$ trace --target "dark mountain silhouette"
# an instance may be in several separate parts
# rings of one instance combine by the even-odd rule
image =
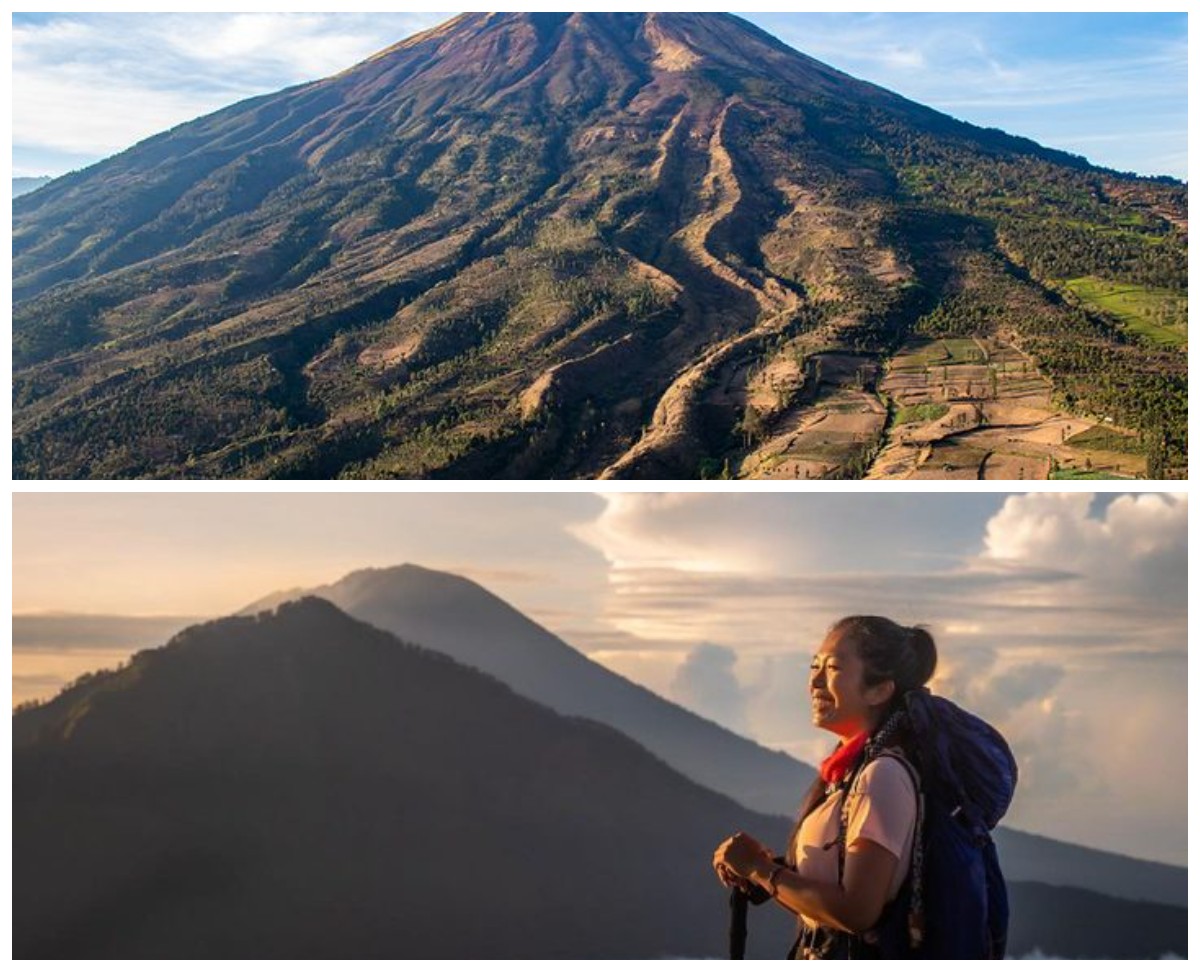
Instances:
[[[719,956],[724,950],[724,897],[708,872],[713,841],[737,824],[781,841],[787,821],[766,819],[688,781],[624,737],[594,722],[566,718],[522,698],[491,678],[353,620],[325,602],[309,598],[261,615],[223,620],[190,629],[161,649],[139,653],[125,669],[84,680],[48,704],[17,713],[13,721],[13,951],[16,958],[339,958]],[[1014,946],[1056,954],[1149,955],[1186,952],[1186,911],[1014,883]],[[752,946],[760,955],[780,954],[789,934],[785,915],[764,909],[754,915]],[[1137,918],[1130,934],[1121,916]]]
[[[814,772],[812,768],[779,752],[767,750],[654,694],[594,662],[474,582],[452,574],[406,565],[395,568],[354,572],[336,583],[307,592],[336,604],[350,615],[494,676],[523,695],[567,715],[582,716],[613,727],[632,738],[684,775],[761,813],[792,816]],[[996,835],[1010,879],[1074,886],[1126,898],[1178,905],[1187,903],[1187,869],[1138,860],[1001,827]],[[252,613],[301,595],[288,591],[265,599],[246,609]]]
[[[1114,174],[1020,138],[967,125],[818,63],[729,14],[465,14],[328,79],[245,102],[162,134],[14,203],[14,466],[18,476],[694,477],[701,475],[799,475],[797,461],[822,475],[859,476],[868,469],[888,417],[868,400],[882,362],[912,333],[987,337],[996,359],[1041,362],[1067,406],[1134,427],[1157,472],[1179,468],[1186,444],[1186,354],[1137,336],[1093,306],[1063,301],[1063,280],[1094,276],[1169,293],[1174,324],[1186,289],[1186,186]],[[842,415],[849,399],[860,418],[784,448],[826,411]]]
[[[722,954],[725,897],[711,876],[711,851],[749,812],[685,779],[606,726],[560,717],[485,676],[353,620],[326,603],[311,598],[262,617],[225,620],[190,629],[159,650],[141,652],[124,671],[97,676],[45,705],[14,716],[14,955],[18,957],[620,957]],[[762,932],[762,949],[784,948],[787,922]],[[748,815],[767,834],[785,823]]]
[[[790,815],[797,807],[813,771],[782,753],[764,748],[661,697],[594,662],[474,582],[452,574],[406,565],[394,569],[358,571],[337,582],[305,593],[328,600],[352,616],[406,640],[446,654],[501,681],[520,694],[566,715],[583,717],[614,727],[691,779],[761,813]],[[254,613],[297,596],[294,592],[272,596],[249,607],[245,613]]]
[[[1023,883],[1011,887],[1014,911],[1009,955],[1025,957],[1037,952],[1049,957],[1130,959],[1175,957],[1187,958],[1186,910],[1141,902],[1121,902],[1116,912],[1110,911],[1112,900],[1092,892],[1037,883]],[[1112,935],[1101,925],[1108,920],[1119,922],[1119,929]]]

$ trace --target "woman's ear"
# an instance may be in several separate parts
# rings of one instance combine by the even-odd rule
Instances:
[[[872,706],[879,706],[888,703],[894,695],[896,689],[895,682],[889,678],[866,688],[865,697],[868,704]]]

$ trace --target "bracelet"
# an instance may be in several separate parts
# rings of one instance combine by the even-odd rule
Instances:
[[[773,869],[768,877],[766,886],[772,898],[778,897],[778,880],[780,873],[788,869],[785,864],[778,864]]]

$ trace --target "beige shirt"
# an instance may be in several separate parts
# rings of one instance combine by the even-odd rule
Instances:
[[[896,857],[898,865],[893,876],[887,900],[894,899],[907,876],[910,866],[917,811],[917,795],[908,771],[895,759],[882,757],[874,760],[860,773],[847,796],[849,810],[847,823],[846,848],[851,847],[859,838],[873,841]],[[838,884],[838,843],[839,819],[842,809],[842,790],[837,790],[805,819],[796,837],[794,852],[798,874],[823,883]]]

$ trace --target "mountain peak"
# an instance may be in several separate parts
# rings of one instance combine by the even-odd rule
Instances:
[[[474,582],[461,575],[408,562],[389,566],[361,568],[343,577],[338,583],[355,585],[366,584],[414,584],[439,584],[478,587]]]
[[[262,620],[267,623],[276,622],[289,624],[311,622],[324,622],[357,624],[357,622],[329,601],[313,594],[301,593],[296,597],[283,602],[272,610],[269,617]]]
[[[780,56],[803,57],[746,21],[730,14],[585,12],[569,13],[522,12],[464,14],[392,46],[366,63],[385,62],[397,57],[407,65],[414,52],[422,57],[421,74],[437,73],[449,66],[459,73],[458,78],[478,76],[501,80],[499,91],[522,76],[537,75],[552,100],[557,89],[575,90],[566,75],[568,71],[586,72],[601,64],[605,71],[631,70],[640,75],[647,68],[666,75],[690,72],[707,63],[759,74],[769,71]]]
[[[762,834],[779,825],[697,785],[606,725],[561,717],[486,676],[304,600],[260,619],[229,619],[194,629],[189,640],[144,658],[137,669],[80,687],[71,699],[13,715],[14,955],[21,957],[129,959],[167,954],[192,958],[511,958],[718,954],[721,924],[706,920],[715,896],[705,863],[715,835],[742,824]],[[453,897],[471,868],[504,875],[506,899],[463,919],[436,905]],[[561,906],[547,897],[566,851],[590,878],[586,889]],[[606,866],[618,836],[647,848],[617,870]],[[665,911],[660,886],[665,873],[675,884]],[[514,835],[537,835],[514,854]],[[612,801],[622,786],[636,798]],[[774,947],[785,947],[786,925]]]

